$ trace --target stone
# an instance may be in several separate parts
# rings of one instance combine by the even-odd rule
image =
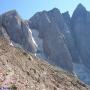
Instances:
[[[40,12],[35,14],[29,21],[29,25],[31,29],[35,29],[39,31],[39,35],[41,39],[42,37],[43,43],[44,52],[49,62],[55,65],[62,67],[64,69],[72,72],[73,68],[72,63],[72,58],[67,46],[64,40],[64,36],[65,38],[64,33],[66,28],[67,28],[65,24],[62,16],[59,10],[55,8],[52,10],[47,12],[47,11]]]

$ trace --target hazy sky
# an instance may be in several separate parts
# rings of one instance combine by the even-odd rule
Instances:
[[[69,11],[71,15],[73,11],[79,3],[82,3],[87,9],[88,10],[90,11],[90,0],[0,0],[0,14],[1,14],[7,11],[14,9],[16,9],[22,18],[27,19],[29,18],[34,14],[39,11],[45,10],[49,10],[55,7],[58,7],[56,8],[60,9],[61,12]]]

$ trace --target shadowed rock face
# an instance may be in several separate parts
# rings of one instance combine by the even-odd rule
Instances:
[[[75,62],[79,63],[80,62],[80,58],[78,57],[80,57],[78,53],[78,51],[76,47],[74,39],[72,34],[71,25],[71,19],[69,13],[70,12],[64,12],[66,13],[62,13],[62,15],[66,24],[67,24],[68,29],[69,29],[65,35],[66,39],[66,42],[68,43],[66,43],[69,50],[71,54],[73,62]]]
[[[76,47],[77,48],[81,59],[83,64],[85,64],[86,67],[90,68],[90,59],[89,61],[90,57],[90,12],[89,12],[84,8],[86,7],[84,7],[80,4],[79,4],[74,12],[72,17],[71,20],[72,34],[74,38]]]
[[[4,31],[3,34],[7,33],[8,37],[9,35],[10,40],[15,42],[16,43],[20,44],[23,48],[31,52],[35,52],[35,45],[34,45],[32,40],[31,37],[32,39],[31,35],[31,31],[30,33],[29,28],[26,22],[23,21],[17,13],[17,12],[13,10],[13,11],[8,12],[2,15],[1,14],[0,21],[0,26],[1,34],[4,29],[5,33]]]
[[[64,19],[66,24],[68,25],[69,29],[71,29],[71,18],[68,11],[64,13],[62,13],[63,19]]]
[[[55,8],[52,10],[47,12],[47,11],[40,12],[35,14],[29,21],[30,28],[33,28],[38,30],[39,32],[40,39],[41,37],[43,40],[43,45],[44,51],[47,57],[49,62],[54,64],[58,66],[60,66],[65,69],[69,71],[72,71],[73,69],[72,62],[72,58],[70,53],[66,44],[67,43],[69,39],[67,41],[66,37],[70,37],[71,38],[69,34],[66,32],[69,32],[70,34],[70,32],[65,22],[64,21],[62,16],[59,10]]]

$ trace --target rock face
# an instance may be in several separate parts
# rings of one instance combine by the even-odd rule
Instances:
[[[73,71],[72,58],[70,53],[68,49],[69,49],[66,44],[68,41],[71,44],[69,39],[66,39],[68,37],[72,38],[71,37],[67,32],[69,32],[70,33],[68,28],[64,21],[60,12],[58,9],[54,8],[53,10],[49,11],[50,12],[45,11],[38,13],[30,19],[29,24],[28,26],[28,24],[27,21],[23,21],[15,10],[10,11],[0,16],[0,35],[3,36],[9,40],[11,45],[17,46],[26,49],[28,51],[29,51],[40,56],[43,57],[51,63],[58,66],[62,67],[62,68],[71,72]],[[32,30],[28,27],[30,26],[32,28]],[[68,46],[70,46],[69,43]],[[65,37],[66,35],[66,38]]]
[[[65,35],[66,39],[66,43],[69,50],[71,54],[73,62],[75,62],[79,63],[80,61],[80,57],[78,53],[78,51],[76,47],[74,39],[72,33],[71,24],[71,20],[70,16],[68,12],[66,12],[62,14],[65,22],[66,23],[69,30],[68,31]],[[69,34],[68,35],[68,33],[69,33]]]
[[[90,84],[90,80],[88,78],[89,75],[90,78],[90,59],[89,61],[90,55],[90,39],[89,41],[90,35],[90,12],[86,10],[84,6],[81,4],[79,4],[75,10],[71,18],[68,12],[61,14],[58,9],[54,8],[53,10],[49,11],[45,11],[37,13],[29,20],[29,24],[30,28],[38,29],[36,30],[39,31],[39,37],[42,38],[43,42],[43,45],[44,51],[50,63],[52,63],[52,62],[61,67],[65,69],[66,69],[66,67],[69,71],[71,67],[72,69],[72,64],[73,62],[73,66],[76,73],[81,79],[89,84]],[[77,66],[80,67],[80,70],[77,69]],[[82,74],[83,72],[89,74]],[[68,66],[70,68],[67,68]]]
[[[35,14],[29,21],[30,28],[33,29],[34,29],[38,30],[39,34],[39,37],[43,39],[43,46],[45,54],[48,59],[49,62],[61,67],[64,69],[69,70],[67,71],[72,71],[73,69],[72,62],[72,58],[67,46],[66,43],[69,42],[68,44],[69,46],[70,42],[71,39],[72,41],[70,34],[70,32],[67,26],[64,21],[60,12],[58,9],[54,8],[53,10],[47,12],[47,11],[40,12]],[[67,39],[65,38],[69,38]],[[70,38],[70,40],[69,39]]]
[[[74,12],[72,17],[71,20],[72,34],[74,38],[76,47],[78,49],[78,53],[80,56],[81,60],[84,65],[90,69],[90,59],[89,61],[90,57],[90,12],[89,12],[85,9],[86,8],[81,5],[83,4],[79,4]]]
[[[13,11],[8,12],[0,16],[0,33],[2,33],[2,35],[5,35],[3,36],[7,38],[7,34],[10,40],[15,42],[16,43],[20,44],[23,48],[31,52],[35,52],[35,49],[36,47],[33,42],[32,37],[32,33],[29,31],[31,31],[28,26],[26,22],[22,20],[18,14],[17,13],[17,12],[13,10]]]

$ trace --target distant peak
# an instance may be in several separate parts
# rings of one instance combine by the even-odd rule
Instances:
[[[68,11],[64,12],[66,13],[62,13],[62,14],[65,19],[68,18],[70,19],[70,15]]]
[[[54,8],[51,10],[58,11],[60,10],[58,8]]]
[[[16,10],[11,10],[5,13],[3,14],[6,15],[10,15],[19,16]]]
[[[79,3],[76,9],[83,10],[81,9],[86,10],[86,8],[80,3],[80,5]]]
[[[52,8],[54,9],[50,10],[50,12],[56,12],[54,13],[60,12],[58,8]]]
[[[80,3],[80,5],[79,3],[76,9],[75,9],[72,16],[73,18],[78,17],[86,17],[87,13],[87,11],[85,7]]]
[[[67,11],[61,14],[65,15],[69,15],[69,12]]]
[[[82,3],[80,3],[79,2],[78,7],[84,7]]]

